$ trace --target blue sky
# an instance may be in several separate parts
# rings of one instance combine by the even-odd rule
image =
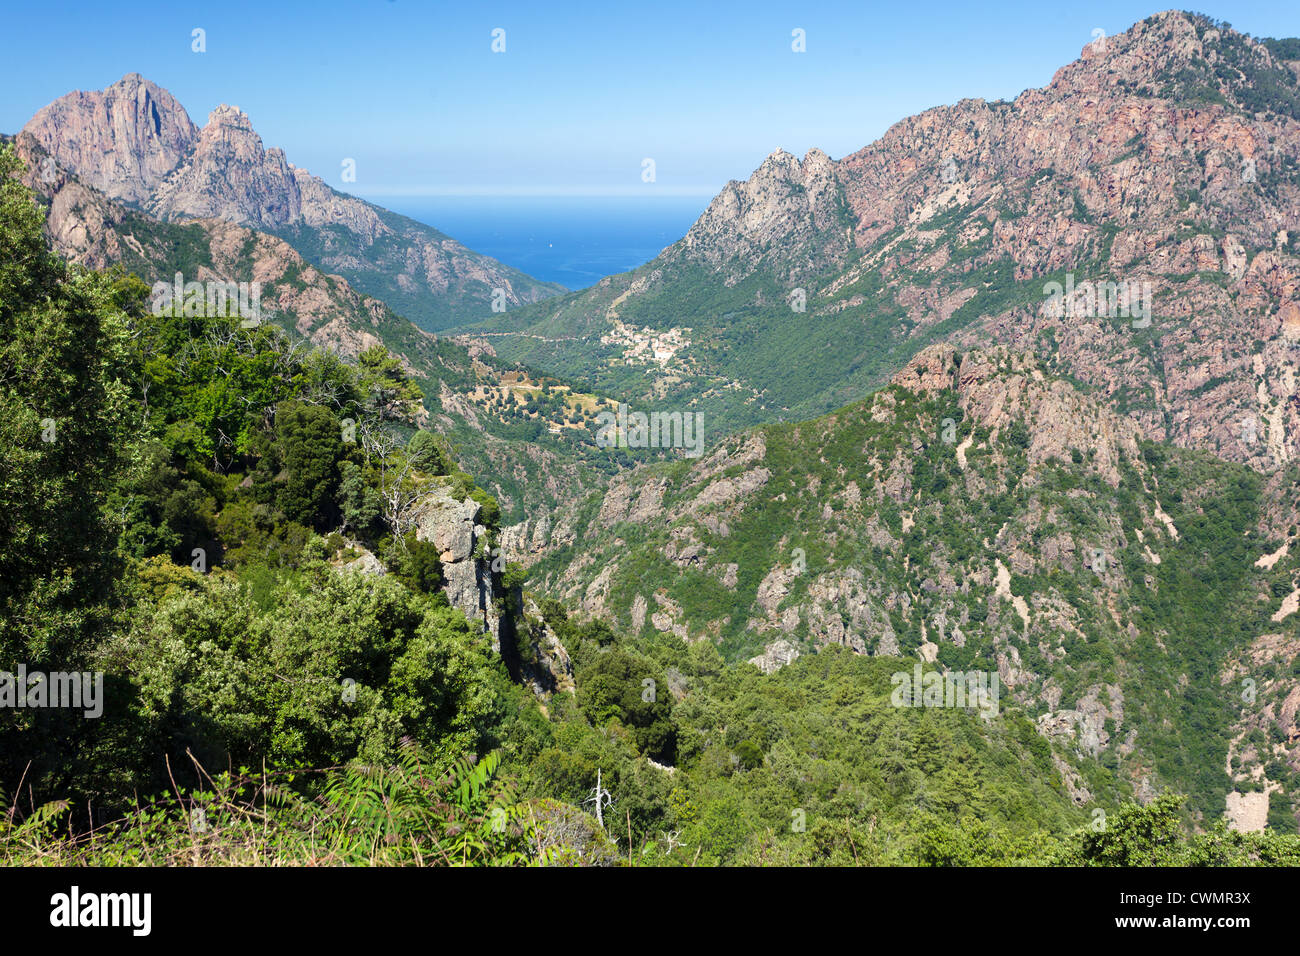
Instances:
[[[285,147],[290,159],[349,192],[360,194],[639,194],[652,187],[669,194],[710,195],[729,179],[745,177],[776,146],[800,155],[815,145],[837,158],[868,144],[903,116],[965,97],[1008,98],[1045,83],[1101,29],[1113,35],[1162,7],[1118,0],[1060,9],[1040,2],[975,3],[763,2],[442,3],[422,0],[346,0],[120,4],[49,0],[6,10],[0,130],[15,133],[36,109],[71,89],[99,89],[129,72],[139,72],[175,93],[198,125],[222,101],[243,107],[267,144]],[[1200,10],[1256,36],[1300,36],[1300,3],[1200,1]],[[345,185],[338,179],[343,158],[356,159],[357,182]],[[207,53],[191,52],[191,30],[205,29]],[[657,163],[654,187],[641,182],[642,159]],[[805,30],[807,53],[791,52],[791,31]],[[505,29],[506,52],[492,53],[492,29]]]

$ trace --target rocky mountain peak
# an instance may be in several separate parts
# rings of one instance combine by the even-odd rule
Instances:
[[[37,112],[24,128],[59,166],[74,170],[86,183],[112,198],[140,204],[179,165],[198,139],[199,132],[180,103],[167,91],[136,73],[127,73],[122,79],[100,91],[76,91],[65,95]]]
[[[297,181],[283,151],[277,148],[266,149],[247,115],[236,106],[222,104],[212,111],[187,162],[167,179],[156,192],[150,204],[150,211],[162,218],[198,217],[218,218],[248,226],[275,229],[302,219],[302,200]]]
[[[222,103],[210,112],[207,126],[230,127],[253,132],[252,124],[247,114],[237,106]],[[257,142],[261,142],[259,137]]]
[[[801,164],[801,168],[806,175],[813,174],[833,165],[834,160],[820,148],[814,147],[808,150]]]
[[[1167,11],[1154,15],[1113,36],[1097,35],[1082,47],[1079,59],[1060,68],[1047,88],[1058,93],[1116,91],[1146,89],[1152,95],[1176,90],[1194,77],[1199,88],[1194,91],[1206,102],[1217,101],[1211,91],[1216,91],[1230,104],[1243,83],[1236,73],[1245,64],[1268,70],[1277,65],[1265,43],[1198,15],[1179,11]]]
[[[728,183],[684,238],[680,246],[692,260],[733,270],[725,279],[730,285],[759,266],[786,277],[795,277],[840,259],[848,250],[848,234],[839,224],[841,190],[833,162],[822,150],[810,150],[802,163],[795,155],[778,148],[766,157],[748,180]]]
[[[389,217],[383,209],[332,189],[326,182],[289,163],[283,149],[265,146],[245,111],[224,102],[213,110],[200,131],[170,93],[134,72],[103,91],[70,93],[44,108],[27,124],[28,153],[57,164],[39,174],[46,192],[62,186],[68,174],[105,199],[126,202],[163,221],[217,220],[260,231],[290,231],[323,268],[342,274],[357,289],[386,300],[416,321],[439,329],[461,319],[488,314],[496,290],[503,290],[508,305],[522,305],[560,292],[561,286],[542,282],[464,247],[431,227],[402,217]],[[95,215],[90,223],[64,209],[58,216],[69,249],[82,256],[110,241],[100,228],[116,217]],[[333,228],[327,251],[322,252],[317,230]],[[90,196],[78,209],[100,206]]]
[[[800,166],[798,158],[782,148],[778,147],[766,157],[755,172],[753,176],[776,175],[783,178],[798,175]]]

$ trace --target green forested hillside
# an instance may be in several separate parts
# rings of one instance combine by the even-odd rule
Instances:
[[[365,204],[391,232],[374,242],[341,225],[314,226],[301,222],[280,228],[277,233],[312,262],[325,262],[364,293],[383,300],[400,314],[410,317],[420,328],[435,332],[490,314],[495,286],[480,278],[459,281],[454,288],[436,294],[408,273],[413,251],[426,246],[458,248],[464,256],[477,256],[437,229],[385,209]],[[564,292],[564,288],[556,283],[540,281],[502,263],[491,262],[495,281],[509,284],[512,294],[532,301]],[[335,197],[346,198],[331,190]]]
[[[600,398],[579,392],[556,375],[497,359],[492,353],[429,334],[408,319],[416,312],[396,311],[389,305],[411,306],[406,297],[389,294],[397,287],[384,283],[385,302],[363,293],[372,285],[355,285],[323,267],[325,248],[308,241],[318,233],[310,229],[295,238],[306,257],[277,236],[218,220],[163,221],[113,200],[71,172],[55,167],[49,177],[33,175],[51,161],[47,151],[27,135],[13,141],[26,166],[23,178],[47,209],[46,235],[73,260],[99,268],[116,266],[143,279],[146,285],[174,283],[174,277],[259,283],[261,317],[298,339],[354,357],[377,343],[389,350],[413,379],[424,384],[422,404],[463,464],[481,474],[507,515],[518,521],[528,509],[551,507],[572,487],[591,488],[629,462],[596,448],[591,430],[578,424],[593,417]],[[341,227],[332,250],[353,249],[341,259],[355,263],[366,257],[351,245],[359,240]],[[450,240],[419,224],[385,213],[397,227]],[[386,254],[400,255],[402,242],[388,242]],[[427,290],[413,294],[428,312]]]
[[[916,391],[897,385],[813,422],[766,427],[728,439],[706,459],[643,470],[575,508],[551,527],[552,547],[530,571],[535,585],[592,606],[629,633],[710,635],[729,659],[744,661],[778,640],[804,652],[838,645],[903,659],[926,656],[950,670],[996,669],[1037,726],[1140,791],[1165,784],[1191,796],[1189,807],[1207,820],[1219,818],[1244,764],[1225,772],[1230,747],[1259,705],[1239,694],[1243,678],[1261,679],[1263,668],[1251,665],[1228,684],[1229,662],[1270,632],[1294,635],[1294,622],[1276,616],[1296,584],[1297,560],[1290,554],[1266,569],[1255,562],[1295,535],[1285,524],[1276,539],[1261,533],[1265,513],[1294,513],[1300,490],[1294,470],[1270,485],[1244,466],[1140,441],[1111,412],[1021,357],[937,350],[935,363],[962,386]],[[1286,766],[1284,739],[1262,743],[1252,761],[1257,770],[1275,761],[1274,825],[1296,831],[1290,795],[1300,791],[1300,776]],[[1083,804],[1112,784],[1086,778],[1070,788]]]
[[[521,593],[522,571],[490,559],[501,511],[459,466],[445,436],[418,426],[422,388],[386,349],[367,349],[354,364],[296,343],[270,324],[247,329],[238,317],[153,309],[137,277],[72,268],[45,249],[40,213],[6,150],[0,165],[0,672],[102,674],[102,712],[34,707],[0,709],[0,860],[16,864],[375,863],[730,864],[1295,863],[1296,838],[1215,830],[1203,812],[1204,791],[1171,753],[1150,745],[1159,780],[1194,794],[1190,814],[1173,797],[1136,808],[1125,765],[1040,731],[1037,703],[1004,695],[999,710],[894,706],[893,675],[913,668],[924,616],[903,606],[883,609],[898,646],[871,657],[810,640],[801,659],[769,674],[735,658],[748,641],[742,625],[721,623],[713,640],[684,640],[615,614],[616,628],[543,596],[546,568]],[[1205,615],[1243,592],[1235,535],[1250,523],[1261,489],[1235,470],[1146,454],[1124,459],[1120,485],[1102,483],[1079,462],[1038,463],[1034,488],[996,490],[1035,450],[1020,430],[980,433],[943,393],[927,398],[896,389],[889,422],[860,405],[826,421],[769,431],[769,501],[707,540],[737,567],[737,587],[755,595],[766,562],[798,542],[809,564],[871,562],[955,616],[964,607],[972,640],[937,658],[945,667],[995,667],[974,595],[926,588],[927,578],[947,572],[974,581],[986,536],[1017,515],[1095,495],[1076,518],[1111,544],[1120,562],[1134,560],[1094,517],[1109,510],[1156,532],[1145,481],[1159,479],[1163,503],[1187,540],[1186,552],[1166,546],[1148,623],[1127,596],[1121,603],[1145,641],[1184,641],[1192,692],[1180,696],[1137,693],[1117,652],[1124,640],[1109,624],[1069,645],[1080,665],[1053,674],[1063,693],[1088,680],[1113,681],[1156,722],[1206,715],[1206,676],[1255,617],[1245,611],[1219,639],[1204,638]],[[486,551],[472,556],[506,619],[500,650],[448,600],[450,565],[465,560],[414,530],[410,508],[425,495],[469,504]],[[908,494],[881,509],[881,529],[909,555],[901,570],[856,539],[819,532],[804,491],[816,480],[827,503],[857,472],[905,458]],[[617,546],[587,527],[592,557],[613,546],[658,576],[648,531],[623,525]],[[698,575],[667,591],[694,623],[726,596]],[[961,474],[930,439],[945,416],[961,422],[954,438],[977,437]],[[1047,578],[1086,624],[1099,614],[1078,571]],[[539,696],[519,676],[550,665],[573,687]],[[1138,660],[1157,692],[1176,685],[1149,648]],[[664,472],[676,496],[689,499],[687,463]],[[988,483],[981,503],[947,490],[964,480]],[[1188,760],[1216,751],[1213,727],[1190,745]],[[1030,574],[1012,579],[1012,594],[1039,594]],[[704,460],[726,481],[750,469]],[[797,481],[793,466],[825,463]],[[1195,582],[1223,563],[1209,590]],[[929,548],[909,531],[935,529]]]

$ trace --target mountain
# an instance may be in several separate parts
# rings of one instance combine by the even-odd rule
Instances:
[[[838,161],[815,149],[801,160],[778,149],[744,182],[729,183],[684,237],[647,265],[584,291],[481,322],[473,329],[507,358],[536,362],[632,405],[701,409],[714,437],[756,422],[798,419],[827,412],[882,384],[927,344],[947,341],[964,348],[994,341],[1043,356],[1046,365],[1100,395],[1131,418],[1146,438],[1199,449],[1267,471],[1296,459],[1300,419],[1296,380],[1300,351],[1300,88],[1295,42],[1259,41],[1197,15],[1170,11],[1088,46],[1043,89],[1030,89],[1011,101],[965,100],[902,120],[876,142]]]
[[[25,708],[0,724],[0,776],[30,781],[31,802],[74,792],[27,814],[11,808],[0,841],[4,860],[31,860],[31,835],[47,820],[59,820],[58,859],[180,861],[169,838],[118,846],[110,834],[138,831],[113,819],[141,805],[137,793],[176,793],[185,820],[217,823],[201,856],[183,846],[185,862],[417,862],[427,848],[451,861],[614,863],[622,854],[579,809],[592,779],[617,796],[627,829],[642,838],[644,862],[1052,862],[1075,847],[1087,813],[1070,801],[1061,779],[1086,778],[1109,807],[1125,796],[1094,760],[1043,740],[1022,713],[993,694],[952,709],[918,712],[894,704],[890,673],[907,663],[832,651],[771,674],[722,661],[713,645],[627,640],[599,622],[570,620],[561,606],[520,595],[518,570],[499,563],[499,508],[450,458],[445,440],[425,430],[390,443],[371,429],[418,415],[417,395],[402,368],[367,353],[352,367],[264,325],[245,326],[237,316],[151,308],[149,288],[116,269],[96,272],[70,265],[45,249],[51,222],[19,179],[45,164],[0,148],[0,321],[4,321],[3,509],[10,531],[0,542],[0,665],[36,670],[73,664],[107,675],[108,700],[93,727],[68,707]],[[444,769],[472,783],[480,794],[457,799],[492,845],[473,852],[430,840],[444,809],[412,822],[412,852],[374,854],[370,823],[357,818],[355,795],[336,803],[337,785],[371,793],[372,766],[393,767],[423,794]],[[253,767],[259,754],[286,791],[269,802],[284,814],[256,817],[261,849],[235,843],[208,784],[242,812],[242,783],[202,768]],[[152,254],[175,226],[122,220],[102,237]],[[80,193],[107,216],[122,217],[119,205],[67,177],[55,183],[51,206],[66,210]],[[151,835],[170,825],[180,807],[150,800]],[[485,786],[500,760],[515,768],[507,792]],[[497,809],[529,827],[515,835],[490,826]],[[387,775],[378,785],[404,802],[405,784]],[[355,853],[339,854],[345,830],[360,838]],[[195,221],[196,239],[226,222]]]
[[[429,332],[491,314],[494,291],[507,306],[530,303],[562,291],[562,286],[539,281],[469,249],[439,231],[333,189],[322,180],[289,163],[282,149],[266,149],[244,113],[234,106],[218,105],[202,129],[196,127],[173,95],[134,72],[101,91],[69,93],[37,112],[23,129],[62,167],[72,171],[90,187],[165,222],[217,219],[279,235],[310,261],[343,276],[362,293],[381,299]]]
[[[807,653],[839,645],[863,655],[924,659],[957,671],[992,669],[1044,735],[1099,763],[1144,798],[1169,785],[1191,795],[1199,813],[1218,817],[1232,788],[1252,793],[1267,772],[1276,819],[1285,819],[1300,780],[1300,677],[1294,670],[1300,577],[1297,531],[1300,485],[1295,468],[1272,484],[1242,465],[1144,440],[1136,423],[1047,370],[1030,354],[931,346],[875,395],[814,421],[762,427],[730,437],[699,460],[645,468],[613,480],[607,490],[535,525],[508,529],[504,546],[510,557],[531,558],[533,585],[631,635],[716,642],[726,655],[772,671]],[[1247,705],[1236,693],[1246,675],[1262,683],[1271,684]],[[1078,806],[1090,801],[1089,784],[1066,774],[1067,787]]]
[[[21,133],[16,139],[18,154],[28,169],[23,181],[47,206],[46,231],[54,248],[71,261],[95,270],[117,265],[148,280],[172,280],[174,272],[181,272],[187,280],[259,281],[263,313],[314,342],[353,358],[373,345],[402,338],[403,351],[417,353],[437,341],[434,336],[420,332],[374,298],[358,293],[343,279],[322,274],[282,239],[216,217],[189,220],[183,224],[161,221],[91,187],[59,163],[46,164],[49,155],[30,133]]]
[[[106,679],[101,721],[68,707],[13,707],[0,725],[0,784],[22,796],[0,819],[0,859],[22,862],[405,863],[696,864],[1228,864],[1300,862],[1300,462],[1296,461],[1298,42],[1255,41],[1198,15],[1164,13],[1101,43],[1013,104],[966,101],[906,120],[853,156],[771,154],[747,181],[728,184],[683,239],[644,267],[569,296],[516,296],[506,319],[483,314],[484,283],[513,280],[503,267],[327,186],[264,146],[242,111],[220,106],[199,130],[170,95],[139,77],[55,102],[0,152],[0,574],[0,674],[73,668]],[[267,325],[211,309],[162,309],[149,288],[178,274],[197,283],[258,283]],[[675,449],[646,448],[642,411]]]
[[[388,348],[420,382],[430,420],[453,441],[459,462],[482,478],[511,518],[549,506],[573,492],[594,487],[612,466],[580,425],[603,401],[541,372],[497,359],[491,347],[458,342],[423,331],[380,300],[362,292],[341,275],[331,274],[277,235],[217,217],[176,221],[159,218],[88,184],[82,176],[55,160],[33,134],[23,131],[13,141],[26,169],[23,181],[46,207],[45,234],[52,247],[68,260],[95,270],[116,266],[139,275],[147,284],[172,283],[177,272],[187,281],[260,284],[261,313],[269,321],[352,360],[376,344]],[[92,143],[99,133],[89,130],[75,151],[91,177],[112,193],[128,193],[132,183],[113,181],[101,172],[103,151]],[[145,96],[144,115],[155,115],[151,100]],[[122,126],[115,113],[106,122]]]

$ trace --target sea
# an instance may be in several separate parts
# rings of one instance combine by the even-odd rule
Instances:
[[[587,288],[606,276],[630,270],[655,258],[665,247],[680,239],[709,204],[709,196],[632,197],[618,196],[385,196],[371,201],[437,229],[473,249],[542,280],[556,282],[572,290]]]

